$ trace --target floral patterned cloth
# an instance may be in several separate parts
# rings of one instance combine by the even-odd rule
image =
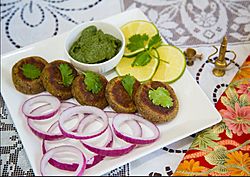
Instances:
[[[250,176],[250,54],[247,59],[225,92],[220,98],[216,105],[217,110],[219,111],[223,119],[220,123],[208,128],[196,135],[196,137],[187,153],[174,174],[174,176],[214,176]]]

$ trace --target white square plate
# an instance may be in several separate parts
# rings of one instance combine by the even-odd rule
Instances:
[[[117,158],[107,158],[97,165],[90,169],[85,171],[85,175],[101,175],[127,163],[146,155],[167,145],[177,141],[194,133],[198,132],[215,124],[221,121],[221,117],[213,105],[187,70],[186,70],[181,78],[171,85],[175,91],[179,101],[179,111],[176,118],[170,122],[158,125],[162,136],[153,144],[137,148],[128,154]],[[11,70],[14,64],[22,58],[29,56],[36,55],[40,56],[50,61],[67,58],[63,48],[64,41],[68,33],[65,33],[57,36],[34,44],[9,53],[2,56],[1,74],[2,88],[1,92],[9,111],[21,139],[32,167],[36,175],[40,175],[40,160],[42,156],[41,145],[41,140],[32,133],[27,125],[26,121],[20,111],[20,107],[24,100],[30,97],[19,92],[14,87],[11,76]],[[122,25],[133,20],[148,20],[144,14],[138,9],[134,9],[108,18],[104,20],[120,27]],[[108,80],[116,76],[116,71],[112,71],[106,74]]]

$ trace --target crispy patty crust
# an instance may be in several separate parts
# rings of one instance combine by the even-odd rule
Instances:
[[[71,88],[72,83],[70,86],[64,86],[63,83],[61,73],[59,68],[60,64],[68,64],[68,65],[72,70],[72,74],[74,78],[76,77],[78,73],[71,63],[61,60],[56,60],[46,65],[46,67],[44,68],[41,76],[43,84],[46,90],[54,96],[62,100],[64,100],[68,99],[72,97]]]
[[[45,89],[42,82],[41,77],[40,77],[36,79],[32,79],[26,78],[24,74],[22,69],[23,65],[27,64],[31,64],[35,66],[40,69],[41,72],[48,63],[46,60],[40,57],[36,56],[29,56],[31,57],[27,57],[20,60],[12,67],[12,78],[15,88],[19,91],[25,94],[37,94],[42,92],[46,90]]]
[[[101,109],[104,109],[107,105],[108,107],[108,102],[106,101],[105,94],[105,89],[108,82],[106,78],[103,76],[99,74],[98,75],[100,76],[100,80],[102,84],[103,87],[102,88],[97,94],[95,94],[87,90],[86,86],[84,82],[84,78],[85,76],[83,74],[76,77],[72,84],[72,93],[74,98],[82,105],[83,105],[95,106]]]
[[[133,113],[137,111],[136,105],[134,103],[133,99],[137,89],[139,88],[140,84],[140,82],[136,80],[133,87],[132,97],[129,95],[125,89],[122,84],[122,78],[124,77],[118,76],[112,79],[111,79],[107,85],[105,95],[108,102],[112,109],[113,109],[117,112],[129,113]]]
[[[171,86],[170,86],[166,83],[155,81],[148,81],[140,86],[136,93],[135,98],[135,103],[137,107],[139,113],[146,119],[154,123],[163,123],[171,120],[175,118],[179,109],[179,105],[177,97],[174,91]],[[170,95],[173,100],[173,106],[169,108],[164,107],[156,105],[155,106],[149,98],[148,93],[150,89],[157,89],[158,87],[162,87],[166,89],[170,94]]]

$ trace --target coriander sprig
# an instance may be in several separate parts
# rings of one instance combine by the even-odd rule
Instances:
[[[61,65],[60,63],[59,68],[62,78],[62,82],[65,87],[69,87],[72,83],[74,79],[73,70],[68,64],[64,63],[62,64]]]
[[[83,72],[83,73],[85,77],[84,78],[84,82],[86,86],[86,89],[90,92],[95,93],[93,94],[98,94],[101,90],[103,87],[100,77],[97,73],[90,71],[87,71]]]
[[[173,106],[173,100],[170,95],[170,94],[167,89],[166,89],[162,87],[158,87],[157,89],[153,89],[149,90],[148,94],[149,98],[155,106],[156,105],[161,106],[165,108],[165,107],[169,108]]]
[[[168,62],[161,59],[160,60],[159,53],[157,50],[158,47],[162,44],[162,40],[159,34],[159,33],[150,38],[149,37],[147,34],[136,34],[132,36],[129,39],[129,43],[125,46],[132,52],[133,52],[140,49],[143,49],[143,51],[142,51],[136,55],[135,59],[131,65],[133,66],[131,67],[138,66],[144,66],[148,64],[151,60],[153,58],[155,58],[163,62],[168,63]],[[152,54],[152,51],[155,50],[157,54],[157,57]],[[148,40],[148,45],[146,46],[145,44]]]
[[[126,47],[132,52],[140,49],[143,48],[145,49],[145,45],[144,43],[149,40],[147,39],[149,38],[147,34],[142,34],[144,35],[138,34],[136,34],[134,35],[129,38],[129,42]]]
[[[39,68],[32,64],[24,64],[21,69],[23,72],[23,74],[26,78],[34,80],[35,79],[39,78],[41,74],[41,70]]]
[[[132,96],[133,92],[134,84],[136,80],[134,77],[135,76],[128,75],[124,75],[126,76],[123,76],[122,80],[122,84],[125,89],[130,96]]]

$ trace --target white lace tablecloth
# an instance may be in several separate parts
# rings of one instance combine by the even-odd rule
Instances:
[[[8,52],[44,39],[49,38],[69,30],[76,25],[85,21],[101,19],[135,7],[140,8],[150,20],[154,22],[162,35],[168,43],[179,46],[183,51],[188,47],[194,47],[198,52],[203,54],[204,59],[195,61],[194,65],[187,68],[188,69],[212,102],[216,102],[250,52],[250,0],[123,0],[45,0],[2,0],[0,4],[1,10],[1,55]],[[105,175],[147,175],[151,176],[158,175],[170,176],[175,170],[192,142],[193,137],[188,137],[182,140],[158,150],[146,156],[112,171]],[[0,163],[1,167],[1,175],[5,176],[9,175],[13,176],[34,175],[14,125],[1,96],[0,104],[1,108],[1,124],[0,128],[1,138],[1,159]],[[228,48],[235,51],[237,55],[236,63],[231,68],[224,77],[218,78],[213,76],[212,71],[212,65],[206,62],[208,55],[213,52],[212,44],[219,44],[225,34],[228,38],[229,42]]]

